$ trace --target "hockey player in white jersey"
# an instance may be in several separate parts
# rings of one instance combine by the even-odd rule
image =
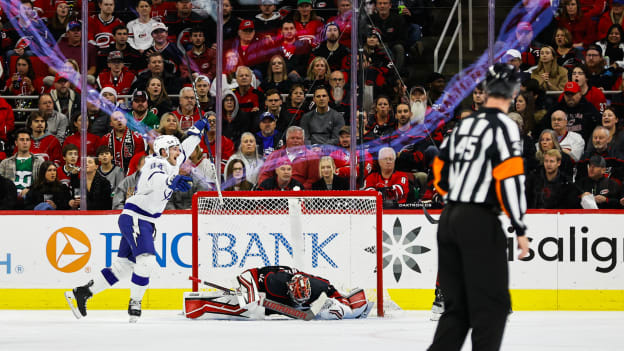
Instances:
[[[174,136],[167,135],[159,136],[154,140],[154,155],[147,157],[137,184],[135,194],[128,199],[119,218],[118,223],[122,236],[117,257],[110,267],[104,268],[85,285],[77,287],[65,293],[66,299],[76,318],[87,316],[86,301],[94,295],[110,287],[120,280],[131,274],[130,300],[128,310],[131,323],[137,321],[141,314],[141,302],[148,285],[151,272],[158,265],[155,258],[154,237],[156,232],[155,223],[164,210],[167,203],[174,191],[188,191],[190,187],[189,183],[192,179],[188,176],[179,174],[181,166],[199,143],[204,132],[209,126],[205,119],[200,119],[187,133],[188,137],[182,143]]]

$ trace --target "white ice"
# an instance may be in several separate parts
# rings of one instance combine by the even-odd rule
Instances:
[[[194,321],[185,319],[179,311],[145,310],[138,324],[128,324],[127,312],[119,310],[110,311],[92,310],[86,318],[77,321],[69,310],[28,311],[0,310],[0,350],[7,351],[40,350],[107,350],[179,351],[184,350],[237,350],[358,351],[369,350],[382,351],[425,350],[431,341],[437,323],[429,321],[429,311],[399,311],[386,318],[371,318],[364,320],[336,321],[313,321],[309,322],[289,320],[241,321]],[[584,350],[624,350],[624,312],[520,312],[512,313],[507,325],[502,350],[519,351]],[[463,350],[471,350],[468,338]]]

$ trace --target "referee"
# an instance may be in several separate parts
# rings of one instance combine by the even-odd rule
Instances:
[[[528,254],[529,242],[525,235],[525,225],[522,220],[526,207],[524,188],[524,169],[521,153],[522,149],[518,127],[506,114],[519,88],[519,78],[514,72],[514,67],[506,64],[496,64],[488,69],[485,86],[487,101],[480,110],[463,119],[448,138],[442,143],[440,153],[433,163],[434,185],[439,193],[446,197],[447,203],[440,217],[437,236],[438,247],[438,269],[440,286],[445,295],[445,310],[439,321],[430,350],[460,350],[468,332],[472,328],[472,350],[499,350],[510,305],[510,297],[508,287],[507,238],[498,219],[501,209],[509,217],[517,236],[521,259]]]

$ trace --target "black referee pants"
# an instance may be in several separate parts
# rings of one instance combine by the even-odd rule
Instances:
[[[440,350],[445,351],[460,350],[468,332],[472,328],[472,351],[499,350],[501,344],[507,316],[510,309],[510,297],[508,287],[508,272],[506,246],[506,236],[497,217],[492,210],[484,206],[469,204],[448,204],[441,214],[437,236],[439,250],[438,257],[438,270],[440,286],[444,295],[445,310],[438,323],[433,342],[428,350],[435,351]]]

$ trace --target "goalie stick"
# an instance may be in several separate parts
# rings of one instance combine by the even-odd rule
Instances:
[[[305,310],[299,310],[293,307],[268,299],[264,298],[260,301],[262,301],[262,306],[280,314],[293,318],[307,321],[315,319],[315,315],[311,309]],[[227,288],[217,284],[208,282],[195,277],[190,276],[189,279],[205,285],[225,292],[229,294],[236,295],[240,295],[240,292],[230,288]]]
[[[432,217],[426,208],[426,206],[424,206],[422,207],[426,220],[427,218],[427,221],[434,225],[439,223],[439,219],[436,219]],[[423,200],[423,204],[425,203]]]

